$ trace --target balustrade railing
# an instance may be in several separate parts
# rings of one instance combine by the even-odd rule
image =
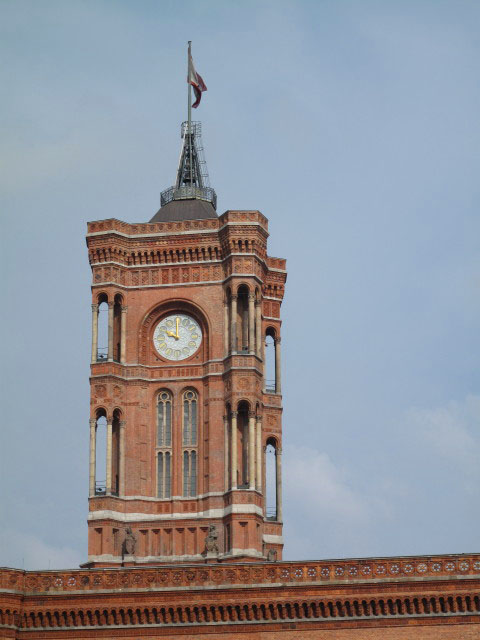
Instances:
[[[460,580],[463,591],[470,580],[473,588],[480,577],[480,554],[398,557],[308,561],[302,562],[242,563],[208,566],[203,565],[143,567],[120,569],[73,569],[66,571],[25,571],[6,569],[0,569],[0,589],[17,588],[24,583],[27,591],[47,589],[51,595],[53,591],[113,589],[129,587],[151,591],[154,587],[191,588],[192,584],[201,585],[222,585],[222,587],[239,585],[244,589],[247,585],[257,588],[258,584],[313,583],[337,583],[396,581],[411,582],[417,585],[426,580]],[[479,611],[477,594],[470,604]]]

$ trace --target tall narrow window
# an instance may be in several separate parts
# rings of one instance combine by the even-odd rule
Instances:
[[[276,387],[276,378],[275,361],[276,357],[275,346],[275,335],[272,329],[270,327],[267,331],[265,338],[265,350],[264,385],[267,393],[275,393]]]
[[[159,452],[157,456],[158,463],[157,461],[158,480],[157,485],[158,489],[157,494],[159,498],[171,498],[171,456],[170,452]]]
[[[183,497],[192,497],[196,496],[197,490],[196,491],[197,473],[197,456],[196,451],[184,451],[183,458]]]
[[[265,468],[266,484],[265,488],[266,498],[266,512],[267,520],[277,520],[277,487],[276,464],[276,456],[277,444],[275,438],[269,438],[266,443],[265,456]]]
[[[120,416],[119,409],[115,409],[113,413],[112,430],[112,481],[111,492],[115,495],[119,495],[120,483]]]
[[[121,313],[122,303],[122,298],[118,293],[114,299],[114,305],[113,328],[113,359],[119,363],[121,359],[121,327],[122,317]]]
[[[96,448],[95,495],[105,495],[106,491],[106,462],[107,440],[107,421],[104,409],[101,409],[97,417],[96,430]]]
[[[183,494],[185,497],[189,495],[189,486],[188,488],[189,480],[189,452],[184,451],[183,456]]]
[[[99,362],[106,361],[108,356],[108,299],[105,294],[101,294],[98,299],[98,326],[97,349],[96,360]]]
[[[248,404],[243,401],[238,405],[237,426],[237,453],[238,457],[237,464],[237,470],[238,486],[243,487],[248,487],[248,473],[249,431],[248,416],[249,408]]]
[[[248,331],[249,327],[248,322],[248,300],[249,290],[244,284],[238,288],[237,309],[237,351],[241,353],[248,353]]]
[[[197,396],[195,392],[187,389],[183,396],[183,446],[196,446],[197,442]]]
[[[171,457],[172,435],[172,397],[169,391],[163,390],[158,394],[157,409],[157,497],[165,499],[171,497]]]
[[[171,447],[171,420],[172,406],[170,393],[166,391],[161,391],[158,397],[158,407],[157,430],[157,447]]]
[[[183,400],[182,441],[184,449],[183,454],[183,497],[193,497],[197,495],[197,452],[191,448],[197,447],[198,397],[195,391],[191,390],[186,390],[183,394]]]

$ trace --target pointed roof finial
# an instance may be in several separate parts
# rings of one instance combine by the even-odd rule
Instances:
[[[216,217],[217,196],[214,189],[210,187],[207,167],[202,143],[200,122],[191,122],[191,109],[197,107],[200,103],[202,92],[208,90],[202,78],[195,70],[191,54],[191,41],[188,45],[188,73],[187,77],[188,89],[188,120],[182,123],[181,128],[182,147],[177,172],[175,185],[161,192],[161,208],[150,222],[160,221],[164,219],[194,219]],[[181,201],[200,201],[196,207],[193,202],[189,205],[173,207],[170,203]],[[196,101],[192,106],[192,86],[195,92]],[[169,211],[161,211],[168,205]]]
[[[201,139],[201,122],[183,122],[181,128],[182,146],[175,185],[161,192],[161,208],[173,201],[190,200],[200,200],[211,204],[214,210],[216,209],[217,197],[214,189],[210,186],[208,172]]]

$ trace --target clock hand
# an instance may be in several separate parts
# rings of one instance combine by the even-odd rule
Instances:
[[[178,316],[176,319],[176,336],[175,336],[177,340],[179,339],[179,335],[178,332],[180,319]]]
[[[172,332],[167,330],[166,333],[168,336],[177,338],[176,334],[175,334]]]

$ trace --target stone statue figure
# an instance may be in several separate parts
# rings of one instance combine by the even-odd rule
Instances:
[[[205,538],[205,550],[203,554],[207,557],[217,556],[219,552],[218,544],[217,543],[218,535],[216,527],[214,524],[210,524],[209,527],[207,536]]]
[[[136,546],[136,538],[130,526],[128,526],[125,531],[125,538],[123,542],[122,549],[122,556],[129,555],[134,555]]]
[[[277,551],[273,549],[269,549],[268,553],[267,554],[267,561],[270,562],[275,562],[277,559]]]

